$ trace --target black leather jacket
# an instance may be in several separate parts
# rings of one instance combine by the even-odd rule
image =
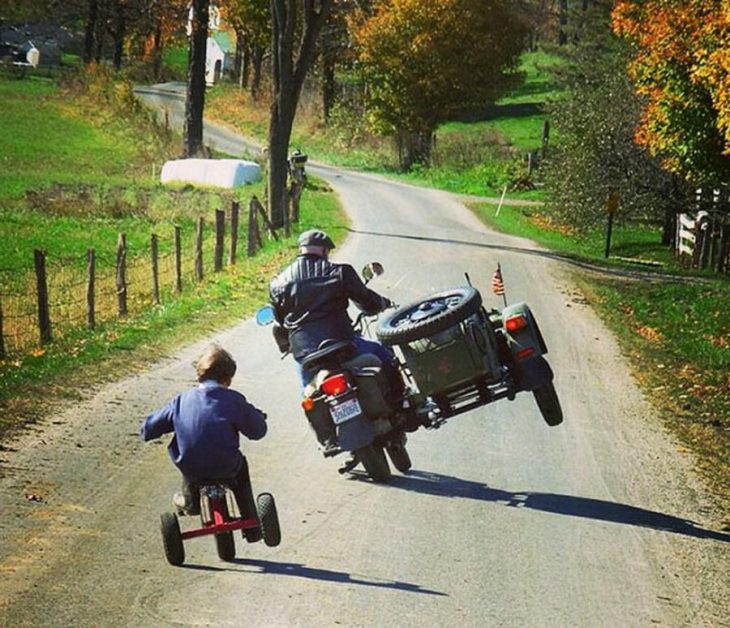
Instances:
[[[317,255],[305,254],[300,256],[270,283],[270,297],[277,321],[288,331],[290,349],[295,359],[299,360],[319,348],[320,343],[325,339],[347,340],[353,337],[354,331],[347,310],[350,299],[367,314],[377,314],[389,305],[389,300],[366,287],[351,265],[333,263]]]

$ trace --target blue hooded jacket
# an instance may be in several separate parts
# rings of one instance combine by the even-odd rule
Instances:
[[[261,439],[267,432],[266,415],[248,402],[242,394],[211,381],[205,381],[197,387],[177,395],[165,406],[147,416],[140,430],[141,437],[145,442],[157,438],[164,434],[175,432],[167,450],[173,462],[185,476],[191,479],[227,479],[235,476],[241,468],[243,457],[239,449],[239,432],[251,440]]]

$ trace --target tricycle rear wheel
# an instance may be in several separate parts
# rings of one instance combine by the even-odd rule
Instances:
[[[547,425],[552,426],[560,425],[563,421],[563,412],[556,392],[553,383],[551,382],[533,390],[534,396],[541,413]]]
[[[182,536],[177,515],[173,513],[167,512],[161,515],[161,531],[165,555],[168,562],[174,566],[179,566],[184,563],[185,555]]]

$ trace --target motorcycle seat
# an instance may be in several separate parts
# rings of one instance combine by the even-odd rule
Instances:
[[[306,369],[316,368],[320,364],[329,361],[336,360],[342,362],[352,358],[357,350],[355,346],[350,340],[340,341],[329,341],[325,340],[320,345],[319,349],[307,355],[302,361],[302,366]]]

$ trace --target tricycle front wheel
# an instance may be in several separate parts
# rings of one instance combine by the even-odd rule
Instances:
[[[236,551],[235,546],[235,542],[233,532],[223,532],[214,536],[218,555],[221,560],[226,562],[230,562],[234,560]],[[230,513],[226,496],[214,500],[209,498],[211,510],[217,510],[220,514],[223,521],[227,522],[231,521]]]

